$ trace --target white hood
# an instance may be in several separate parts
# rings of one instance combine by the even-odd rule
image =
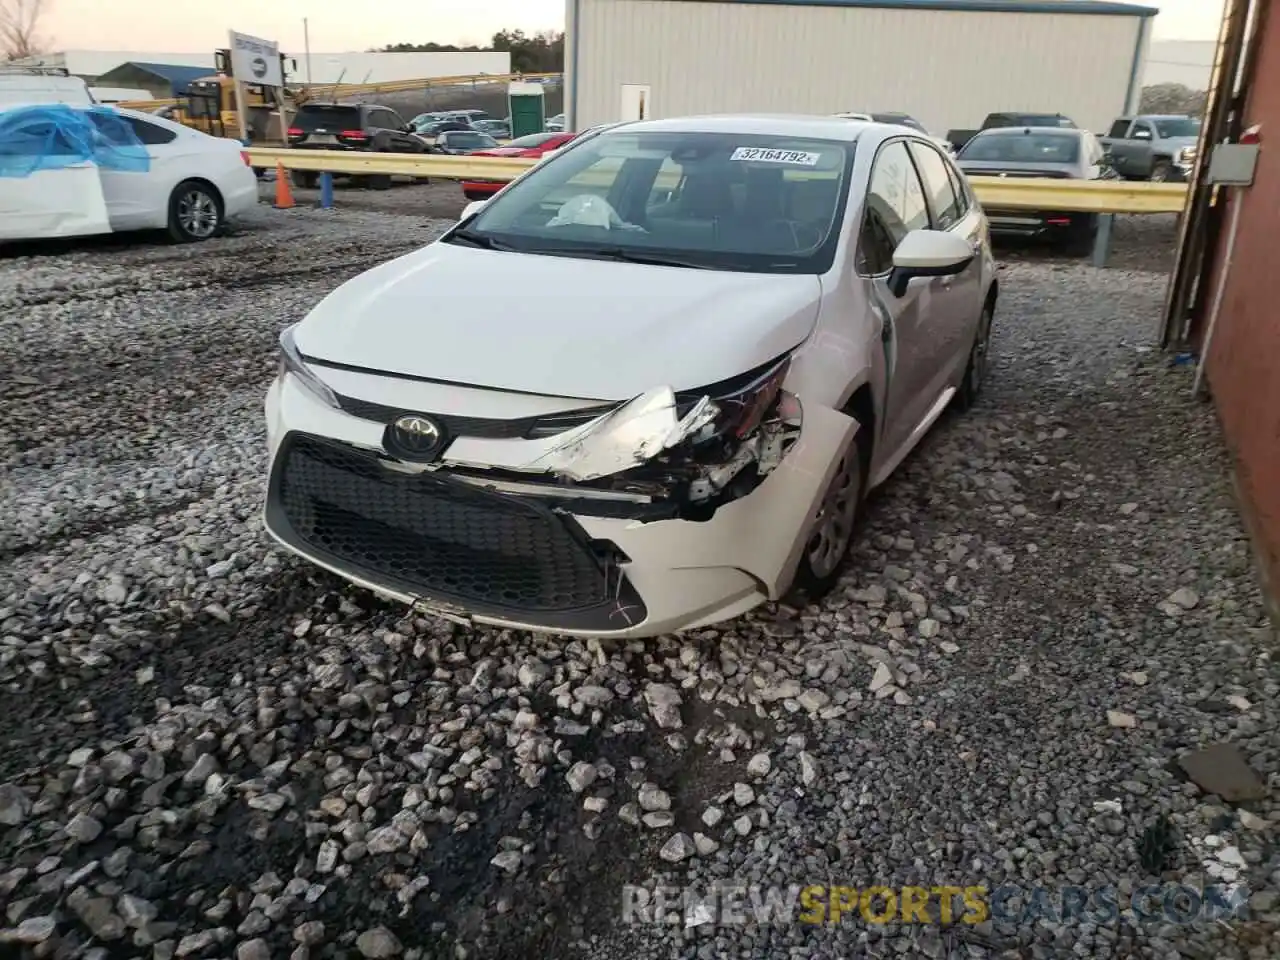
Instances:
[[[680,390],[694,389],[734,377],[797,346],[810,333],[817,315],[822,286],[814,275],[749,274],[491,251],[438,242],[373,269],[345,283],[315,307],[294,333],[302,355],[367,369],[513,391],[604,400],[626,400],[659,386]]]

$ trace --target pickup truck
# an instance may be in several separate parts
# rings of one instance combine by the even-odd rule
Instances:
[[[1187,116],[1146,114],[1119,117],[1112,124],[1107,135],[1099,139],[1111,157],[1112,166],[1120,175],[1129,179],[1182,182],[1188,180],[1195,163],[1201,121]]]
[[[1071,119],[1061,114],[1013,112],[995,112],[987,115],[979,129],[975,130],[956,129],[947,132],[946,140],[950,142],[955,151],[959,151],[976,133],[990,129],[1014,127],[1029,127],[1038,128],[1053,127],[1073,129],[1077,126]]]

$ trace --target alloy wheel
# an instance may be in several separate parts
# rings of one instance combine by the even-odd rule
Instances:
[[[853,448],[847,452],[841,461],[824,497],[807,546],[807,556],[812,573],[819,578],[830,576],[838,567],[848,550],[852,540],[861,494],[861,470],[857,449]]]
[[[182,229],[190,236],[200,239],[207,239],[215,233],[219,224],[219,216],[215,200],[205,192],[198,190],[189,190],[180,197],[178,208],[178,219]]]

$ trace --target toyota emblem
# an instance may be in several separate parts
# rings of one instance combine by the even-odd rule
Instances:
[[[424,462],[433,461],[443,448],[445,440],[445,433],[441,426],[431,418],[418,414],[405,414],[393,420],[388,427],[384,440],[384,444],[389,452],[405,460]]]

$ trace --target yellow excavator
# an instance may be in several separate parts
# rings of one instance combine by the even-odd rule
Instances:
[[[162,109],[167,118],[215,136],[240,138],[240,129],[236,98],[236,86],[229,49],[215,50],[215,74],[192,82],[186,94],[175,103]],[[280,122],[280,91],[272,87],[247,83],[242,86],[245,98],[244,108],[248,139],[253,144],[285,142]],[[305,91],[293,90],[287,86],[283,92],[285,109],[291,113],[306,99]],[[281,55],[282,74],[287,78],[294,61]]]

